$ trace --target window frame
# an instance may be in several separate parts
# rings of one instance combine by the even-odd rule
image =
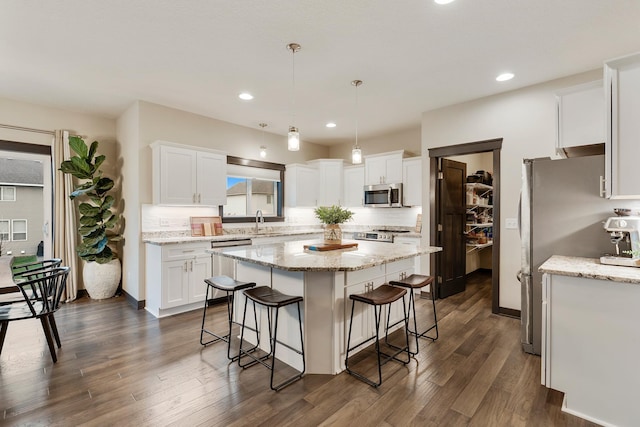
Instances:
[[[12,219],[11,222],[11,229],[10,233],[11,237],[11,241],[17,241],[21,242],[28,241],[28,220],[26,219]],[[13,225],[17,222],[24,222],[24,232],[25,238],[23,239],[16,239],[14,238],[15,232],[15,225]]]
[[[281,164],[263,161],[247,159],[227,155],[227,164],[266,169],[276,170],[280,172],[280,186],[276,206],[276,215],[268,216],[263,217],[265,222],[285,222],[284,210],[285,174],[285,165]],[[222,220],[222,223],[239,223],[254,222],[256,217],[252,216],[224,217],[224,205],[219,205],[219,214]]]
[[[2,185],[4,186],[0,186],[0,201],[5,202],[15,202],[17,198],[17,191],[15,186],[8,186]],[[13,189],[13,199],[6,199],[4,193],[5,195],[5,189],[8,188]]]

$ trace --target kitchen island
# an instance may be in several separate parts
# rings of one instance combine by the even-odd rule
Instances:
[[[349,294],[365,292],[391,280],[397,280],[413,273],[414,257],[436,252],[442,248],[399,244],[359,241],[357,248],[328,251],[310,251],[303,246],[321,243],[315,240],[214,249],[207,250],[214,256],[223,256],[236,260],[236,280],[256,282],[258,286],[269,286],[286,294],[302,296],[304,300],[302,305],[307,374],[336,374],[344,370],[345,346],[351,312]],[[289,345],[299,348],[299,341],[297,329],[297,313],[294,307],[288,307],[282,312],[278,332]],[[358,342],[373,334],[372,317],[365,308],[356,306],[351,342]],[[298,356],[284,347],[278,347],[278,358],[297,369],[302,367]],[[402,302],[398,301],[392,306],[391,321],[401,319],[403,314]],[[235,302],[235,319],[241,321],[245,297],[239,297]],[[261,344],[266,344],[266,315],[264,311],[258,320],[261,325]]]
[[[603,265],[596,259],[559,256],[554,256],[541,265],[539,270],[543,273],[542,294],[542,337],[541,380],[543,385],[565,393],[562,407],[564,411],[602,425],[637,426],[640,419],[640,407],[637,403],[637,393],[640,386],[640,371],[638,367],[638,355],[640,351],[640,335],[637,330],[640,323],[640,268]]]

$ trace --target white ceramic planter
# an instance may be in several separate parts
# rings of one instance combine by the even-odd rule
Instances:
[[[119,259],[115,259],[105,264],[100,264],[96,262],[85,262],[83,268],[83,280],[85,288],[92,299],[106,299],[114,296],[119,284],[121,276],[121,265]]]

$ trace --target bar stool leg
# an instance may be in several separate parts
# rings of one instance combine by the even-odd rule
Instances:
[[[221,341],[227,341],[227,343],[229,339],[230,327],[228,335],[220,336],[204,328],[206,319],[207,309],[209,298],[209,290],[212,288],[208,284],[204,303],[204,308],[202,322],[200,339],[200,343],[205,346],[209,344],[215,343]],[[204,334],[206,333],[216,338],[204,342]],[[228,303],[229,305],[229,292],[226,292],[227,298],[227,310],[229,310]]]
[[[255,326],[256,338],[256,345],[246,350],[243,350],[242,345],[244,338],[244,333],[246,325],[246,315],[248,299],[245,299],[242,324],[241,331],[238,354],[234,359],[237,360],[240,367],[245,368],[253,365],[259,362],[254,356],[250,354],[258,349],[260,344],[260,338],[258,329],[257,316],[255,302],[253,302]],[[250,355],[253,361],[248,364],[242,365],[240,362],[244,352],[244,355]],[[268,359],[269,354],[260,358],[260,360]],[[252,330],[254,329],[248,328],[246,328]]]

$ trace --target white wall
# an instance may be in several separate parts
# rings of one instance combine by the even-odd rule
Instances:
[[[588,72],[506,93],[423,113],[422,120],[422,147],[425,177],[429,177],[428,166],[428,149],[496,138],[503,138],[500,175],[501,191],[501,212],[502,224],[495,224],[494,228],[500,226],[501,240],[500,269],[500,307],[520,310],[520,285],[515,276],[520,267],[520,242],[517,230],[505,230],[504,219],[517,217],[517,209],[521,180],[521,167],[523,158],[531,158],[553,156],[555,152],[555,101],[554,92],[562,88],[603,78],[601,69]],[[423,200],[428,200],[431,190],[428,179],[423,181]],[[423,225],[429,229],[429,209],[425,207]],[[423,240],[428,241],[429,231],[425,230]]]
[[[361,147],[363,156],[387,152],[404,148],[406,157],[418,157],[421,153],[421,134],[420,127],[414,128],[400,130],[394,133],[386,134],[364,139],[360,137],[359,144]],[[344,144],[330,146],[329,158],[341,158],[345,160],[347,165],[351,164],[351,151],[355,142]]]

